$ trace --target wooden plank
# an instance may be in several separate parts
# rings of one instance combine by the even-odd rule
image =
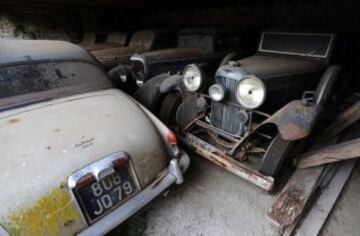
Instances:
[[[349,159],[360,157],[360,138],[330,146],[313,151],[304,154],[300,156],[296,167],[300,169],[322,165],[329,163],[336,162]]]
[[[283,229],[287,229],[284,233],[284,235],[291,235],[299,219],[304,212],[312,195],[322,181],[327,175],[332,169],[331,164],[329,167],[321,166],[305,169],[297,169],[290,178],[285,186],[267,213],[267,218],[277,226]],[[326,145],[336,144],[338,137],[332,139],[322,143],[313,144],[315,148],[320,148]]]
[[[322,175],[325,168],[322,166],[308,169],[299,169],[294,172],[292,176],[271,207],[267,213],[267,218],[279,227],[283,228],[291,225],[295,223],[302,214],[309,199],[311,195],[317,187],[320,179]]]
[[[343,112],[326,128],[324,132],[321,136],[321,140],[324,140],[329,139],[340,133],[342,131],[357,121],[360,120],[360,100],[353,105],[349,108]]]
[[[338,170],[335,175],[331,180],[329,184],[326,186],[314,205],[309,212],[304,220],[298,228],[295,235],[298,236],[305,235],[310,236],[314,236],[318,235],[335,204],[344,186],[353,170],[357,160],[347,160],[341,164]]]

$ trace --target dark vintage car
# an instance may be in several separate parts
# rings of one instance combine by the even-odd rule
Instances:
[[[113,87],[101,65],[86,51],[78,46],[66,42],[35,40],[0,40],[0,139],[2,147],[1,151],[0,180],[0,235],[104,235],[117,226],[170,186],[183,181],[183,173],[189,165],[189,156],[178,148],[175,135],[149,111],[125,93]]]
[[[133,91],[140,87],[151,78],[159,74],[166,73],[176,73],[181,72],[186,65],[192,63],[207,63],[208,66],[212,66],[214,72],[220,63],[225,63],[232,58],[239,58],[251,55],[255,53],[257,43],[258,33],[250,32],[240,32],[233,29],[199,28],[183,29],[178,33],[177,46],[176,48],[165,49],[148,52],[134,54],[131,58],[131,65],[120,65],[109,72],[111,78],[116,81],[120,87],[124,87]],[[229,53],[230,55],[224,59]]]
[[[174,47],[176,44],[176,33],[171,30],[145,30],[136,32],[131,38],[128,46],[122,48],[122,46],[90,51],[96,58],[107,70],[112,68],[120,64],[130,64],[130,59],[133,54],[137,53],[141,53],[153,50],[156,50]]]
[[[149,81],[158,81],[158,90],[147,86],[139,90],[136,95],[137,99],[155,113],[166,123],[174,128],[182,138],[184,142],[205,158],[254,183],[267,190],[272,189],[275,177],[283,166],[285,158],[291,155],[295,142],[309,136],[312,129],[320,113],[328,104],[335,93],[331,94],[336,81],[344,81],[341,85],[345,85],[345,80],[336,80],[340,76],[341,66],[341,55],[342,48],[337,48],[336,37],[332,34],[263,32],[256,55],[235,61],[230,61],[226,65],[220,66],[215,75],[207,76],[206,67],[198,64],[187,65],[182,75],[173,75],[155,78]],[[339,91],[342,86],[336,85]]]

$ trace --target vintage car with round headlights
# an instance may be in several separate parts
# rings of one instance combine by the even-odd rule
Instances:
[[[118,86],[123,88],[131,94],[148,82],[154,76],[166,73],[175,74],[182,71],[185,66],[191,63],[206,63],[215,70],[221,64],[232,58],[242,58],[254,54],[256,50],[257,40],[259,36],[258,32],[249,31],[240,31],[236,29],[226,28],[189,28],[179,31],[177,38],[177,43],[176,47],[158,50],[154,50],[140,53],[140,52],[135,53],[130,59],[131,63],[128,65],[123,63],[112,69],[109,73],[110,77],[113,81],[117,81]],[[151,83],[146,86],[153,86]]]
[[[255,55],[238,60],[230,61],[226,64],[219,67],[215,74],[208,73],[206,64],[193,64],[186,66],[181,75],[170,75],[159,81],[159,93],[151,96],[158,100],[139,101],[149,108],[180,135],[182,141],[203,157],[250,181],[264,189],[270,190],[274,187],[275,178],[285,165],[290,156],[295,156],[301,145],[295,145],[311,136],[311,132],[318,122],[320,116],[330,105],[334,105],[333,99],[338,98],[346,84],[346,78],[337,79],[344,75],[342,56],[345,52],[341,46],[345,41],[332,34],[266,31],[262,33],[258,49]],[[144,89],[138,93],[146,94],[148,90]],[[159,108],[153,105],[160,102]],[[331,117],[330,112],[324,117]]]
[[[0,139],[2,144],[0,174],[0,205],[0,235],[103,235],[121,223],[170,186],[183,183],[183,173],[189,166],[189,156],[178,148],[175,135],[145,108],[120,90],[114,89],[102,67],[88,52],[78,46],[62,41],[0,40]]]

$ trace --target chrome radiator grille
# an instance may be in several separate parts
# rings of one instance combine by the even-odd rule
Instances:
[[[212,125],[223,130],[228,133],[233,135],[238,136],[242,135],[244,130],[244,125],[241,121],[243,120],[241,116],[240,109],[239,107],[222,102],[218,102],[212,101],[211,108],[211,119]],[[233,103],[237,103],[235,95],[236,86],[238,81],[236,80],[220,76],[218,76],[214,79],[216,83],[223,85],[226,91],[226,95],[225,100]]]

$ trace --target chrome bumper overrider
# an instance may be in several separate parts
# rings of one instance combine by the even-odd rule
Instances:
[[[167,173],[151,184],[136,195],[97,222],[87,228],[83,231],[78,234],[82,236],[103,235],[107,233],[114,228],[123,222],[168,188],[170,186],[175,183],[180,185],[183,181],[183,174],[187,169],[189,165],[190,161],[189,156],[184,152],[179,160],[175,159],[172,159],[167,170]]]

